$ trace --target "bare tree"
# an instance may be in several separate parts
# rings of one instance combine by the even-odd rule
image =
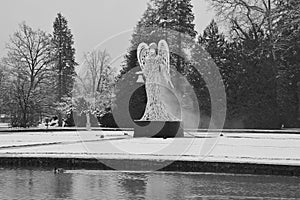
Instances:
[[[253,39],[258,39],[259,35],[258,32],[261,30],[265,30],[268,35],[269,43],[269,50],[270,54],[274,60],[276,60],[275,53],[275,46],[276,42],[275,33],[275,21],[279,18],[281,13],[277,13],[276,4],[278,0],[210,0],[212,7],[216,10],[217,14],[221,21],[226,21],[230,23],[232,27],[231,31],[232,31],[241,39],[249,39],[249,30],[251,30],[255,38]]]
[[[211,5],[216,11],[221,20],[232,22],[234,21],[237,22],[239,27],[244,29],[248,28],[252,28],[256,25],[262,26],[269,20],[272,13],[272,7],[274,4],[274,0],[211,0]]]
[[[10,37],[10,41],[7,45],[8,54],[5,59],[5,63],[9,68],[12,73],[13,90],[12,93],[15,101],[18,106],[22,116],[20,126],[25,127],[29,125],[31,120],[33,120],[31,115],[35,114],[42,104],[42,102],[47,101],[46,97],[50,95],[49,91],[44,91],[50,89],[52,73],[52,51],[50,34],[49,36],[44,32],[40,30],[35,31],[24,23],[21,23],[18,30]],[[46,96],[42,95],[46,93],[48,94]]]
[[[114,92],[113,87],[114,89],[114,78],[115,72],[110,66],[110,55],[106,50],[102,51],[100,50],[96,50],[89,53],[85,54],[84,58],[84,62],[82,70],[79,74],[77,83],[75,85],[76,90],[75,94],[75,98],[84,98],[87,103],[88,107],[86,111],[87,119],[87,124],[89,119],[89,112],[95,112],[99,114],[105,113],[107,109],[111,107],[113,99]]]
[[[91,89],[92,97],[96,99],[96,92],[97,92],[101,93],[103,89],[104,85],[104,80],[106,75],[111,72],[109,64],[110,60],[110,56],[106,50],[103,51],[97,50],[84,55],[84,57],[87,69],[86,76],[87,77],[91,78],[90,85],[91,83]]]
[[[5,113],[6,109],[7,109],[5,105],[5,100],[7,96],[7,91],[6,93],[7,86],[8,76],[9,78],[8,73],[8,71],[5,66],[5,64],[4,66],[1,60],[0,62],[0,114],[1,114]]]
[[[4,66],[0,60],[0,88],[1,88],[4,82],[5,76],[5,71],[7,71],[5,68],[5,64]]]

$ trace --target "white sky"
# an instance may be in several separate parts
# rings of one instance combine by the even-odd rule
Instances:
[[[49,33],[53,33],[53,22],[58,12],[60,12],[65,16],[74,37],[76,52],[76,62],[82,63],[84,53],[92,50],[97,47],[100,49],[106,49],[116,61],[113,65],[119,65],[122,58],[117,60],[117,57],[122,55],[129,47],[129,41],[131,37],[131,31],[135,26],[137,22],[141,17],[147,6],[148,0],[59,0],[0,0],[0,57],[5,56],[5,45],[9,40],[9,36],[13,34],[18,28],[19,23],[24,22],[35,29],[39,28]],[[194,7],[193,11],[195,16],[196,31],[201,32],[209,24],[213,16],[213,12],[208,10],[208,3],[204,0],[191,0]]]

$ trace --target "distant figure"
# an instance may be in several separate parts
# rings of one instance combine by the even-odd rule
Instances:
[[[73,112],[71,109],[71,112],[67,114],[66,119],[64,121],[64,127],[74,127],[75,125],[74,119],[73,116]]]
[[[45,118],[45,126],[48,128],[50,122],[49,118]]]
[[[51,126],[56,126],[54,127],[58,126],[58,118],[59,117],[56,116],[52,117],[52,119],[50,125]]]

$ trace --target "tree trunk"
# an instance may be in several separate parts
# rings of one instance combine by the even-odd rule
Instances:
[[[23,112],[23,118],[22,116],[23,119],[21,123],[21,127],[26,128],[27,124],[27,112],[26,114],[27,110],[26,108]]]
[[[90,117],[90,113],[88,111],[86,114],[86,128],[89,132],[91,129]]]
[[[59,55],[59,65],[58,80],[59,78],[58,83],[58,102],[61,102],[62,100],[62,68],[61,59],[61,55]],[[61,111],[58,111],[58,126],[61,127],[62,127],[62,115]]]
[[[297,99],[298,103],[297,101],[298,105],[298,113],[296,114],[298,114],[297,118],[298,122],[299,125],[300,119],[300,80],[297,84]]]
[[[58,126],[61,127],[62,127],[62,115],[60,111],[59,110],[58,117]]]

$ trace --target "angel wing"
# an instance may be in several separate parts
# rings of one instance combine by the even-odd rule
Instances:
[[[170,60],[169,62],[170,57],[169,52],[169,48],[167,42],[164,40],[160,40],[158,44],[158,54],[161,58],[163,62],[163,63],[167,68],[167,73],[170,74]]]
[[[145,58],[148,56],[149,52],[149,46],[145,43],[140,43],[137,49],[137,56],[139,64],[142,70],[143,72],[145,68]]]
[[[174,85],[172,84],[170,72],[170,57],[169,48],[167,42],[164,40],[160,40],[158,44],[158,54],[162,60],[162,65],[166,67],[165,70],[164,72],[163,70],[163,75],[164,75],[166,80],[170,85],[173,89],[174,87]]]

